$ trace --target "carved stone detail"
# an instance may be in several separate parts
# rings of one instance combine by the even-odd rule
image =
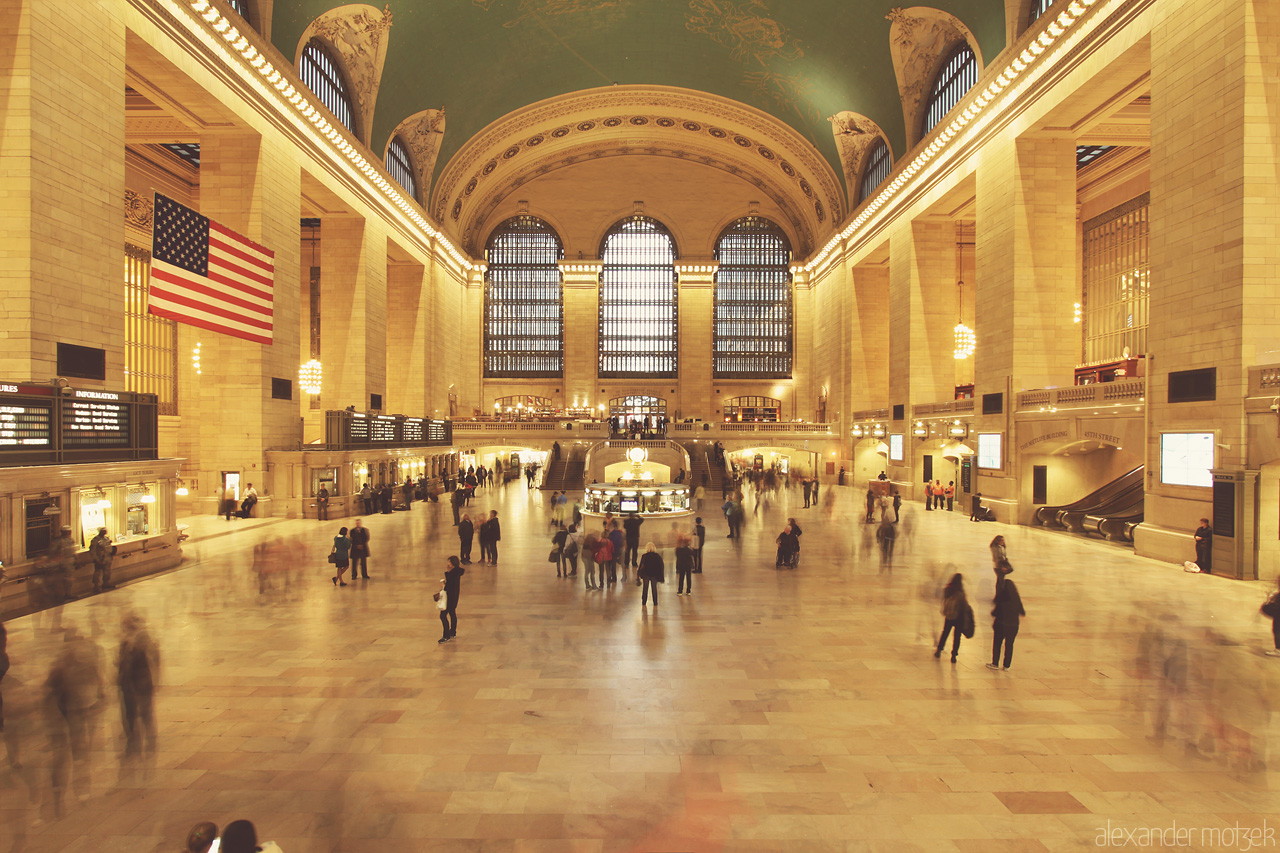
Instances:
[[[126,189],[124,203],[126,223],[143,230],[151,230],[153,222],[153,198],[141,195],[131,189]]]
[[[857,203],[861,165],[867,151],[876,139],[885,137],[880,128],[873,120],[861,114],[850,111],[841,111],[829,118],[841,161],[849,196],[849,210],[853,208]]]
[[[359,120],[358,135],[368,146],[374,110],[387,50],[387,36],[393,21],[389,5],[381,12],[376,7],[360,4],[352,4],[337,7],[321,15],[304,31],[298,46],[298,58],[309,40],[317,36],[335,51],[343,66]]]
[[[891,10],[886,19],[892,22],[890,29],[890,49],[904,113],[908,148],[920,139],[921,105],[927,95],[940,61],[947,52],[959,42],[966,42],[974,52],[979,68],[983,68],[983,60],[976,38],[958,18],[940,10],[927,7],[911,7],[904,9],[899,7]]]
[[[436,109],[427,109],[414,114],[404,120],[394,129],[387,143],[399,136],[409,150],[412,159],[421,196],[424,201],[430,196],[429,188],[445,129],[445,108]]]

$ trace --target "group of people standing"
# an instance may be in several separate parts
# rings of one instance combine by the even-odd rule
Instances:
[[[482,513],[477,517],[481,519],[478,530],[468,514],[463,514],[458,524],[459,548],[459,558],[462,565],[471,565],[471,555],[474,537],[478,534],[481,564],[491,566],[498,565],[497,544],[501,539],[501,528],[496,509],[491,511],[486,519]]]
[[[991,669],[1010,670],[1012,663],[1014,642],[1018,634],[1021,618],[1026,615],[1018,589],[1008,575],[1014,571],[1008,560],[1004,536],[998,535],[989,543],[996,580],[992,612],[993,622],[992,660],[985,665]],[[951,651],[951,662],[956,664],[962,636],[971,638],[975,632],[975,616],[964,589],[963,574],[955,573],[943,589],[941,610],[944,620],[944,625],[934,653],[934,658],[941,657],[949,635],[954,634]]]
[[[925,482],[926,510],[941,510],[945,502],[946,511],[954,511],[955,486],[954,481],[950,481],[944,486],[940,480],[934,480],[933,483]]]

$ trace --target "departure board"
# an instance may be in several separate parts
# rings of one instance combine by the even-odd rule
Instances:
[[[378,415],[347,411],[330,411],[326,413],[326,445],[333,450],[365,448],[407,446],[448,446],[452,441],[451,423],[447,421],[394,415]]]
[[[45,403],[23,402],[23,405],[12,405],[10,401],[0,399],[0,448],[27,447],[50,447],[53,441],[53,410],[52,401]]]
[[[370,428],[370,442],[378,442],[395,443],[397,439],[397,418],[393,416],[374,416]]]
[[[119,395],[111,392],[75,391],[76,396],[63,401],[62,424],[62,444],[67,449],[129,446],[130,441],[129,406],[118,401]]]

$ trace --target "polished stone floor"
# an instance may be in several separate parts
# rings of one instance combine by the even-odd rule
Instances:
[[[546,496],[515,484],[477,499],[471,511],[498,509],[504,528],[497,567],[471,566],[462,582],[457,641],[443,646],[431,596],[457,543],[446,503],[370,518],[373,579],[335,589],[324,556],[339,522],[194,519],[182,569],[7,625],[13,668],[3,682],[7,744],[22,768],[0,763],[0,851],[178,851],[193,823],[249,818],[287,853],[391,851],[1030,851],[1140,845],[1144,831],[1186,830],[1181,849],[1242,849],[1240,839],[1280,824],[1280,755],[1274,754],[1280,659],[1270,658],[1270,626],[1256,613],[1266,585],[1191,575],[1108,544],[1045,531],[969,522],[961,513],[910,511],[890,574],[879,574],[855,491],[828,488],[816,509],[801,509],[795,491],[749,517],[744,539],[728,540],[715,502],[706,502],[710,535],[693,596],[677,596],[671,570],[658,607],[642,608],[634,585],[598,593],[557,577],[549,563]],[[91,726],[94,736],[60,814],[51,787],[53,718],[43,701],[49,665],[68,641],[56,621],[97,643],[107,690]],[[141,613],[163,654],[156,755],[123,761],[113,662],[123,613]],[[1027,611],[1011,671],[989,671],[990,538],[1004,533]],[[963,571],[980,623],[954,664],[933,657],[940,580]],[[788,515],[803,523],[802,558],[796,570],[775,570],[772,540]],[[277,556],[256,572],[253,551],[259,543],[275,543]]]

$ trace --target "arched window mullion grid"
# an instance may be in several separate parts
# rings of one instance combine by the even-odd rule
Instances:
[[[487,378],[557,378],[563,376],[564,350],[563,294],[562,276],[557,262],[563,258],[563,248],[559,237],[549,225],[533,216],[521,215],[506,221],[491,235],[486,252],[484,319],[484,373]]]
[[[719,263],[715,281],[713,317],[713,376],[720,379],[763,379],[790,378],[792,373],[793,321],[790,262],[791,252],[784,232],[769,220],[754,216],[741,219],[729,226],[717,241],[715,255]]]
[[[318,39],[312,38],[304,48],[300,63],[300,78],[330,111],[338,121],[354,134],[356,133],[354,104],[337,61]]]
[[[385,161],[385,165],[390,175],[406,192],[413,199],[417,200],[416,183],[412,160],[406,147],[400,137],[396,135],[388,146]]]
[[[599,377],[604,378],[676,378],[678,374],[678,319],[676,261],[676,246],[670,232],[655,220],[638,214],[620,222],[606,234],[601,247],[602,264],[599,304]]]
[[[924,113],[922,129],[922,136],[928,134],[942,119],[965,95],[977,81],[978,71],[976,56],[967,43],[961,43],[955,49],[939,71],[932,85]]]
[[[859,203],[866,200],[888,177],[891,173],[893,164],[891,155],[887,144],[883,138],[877,138],[867,156],[860,187]]]

